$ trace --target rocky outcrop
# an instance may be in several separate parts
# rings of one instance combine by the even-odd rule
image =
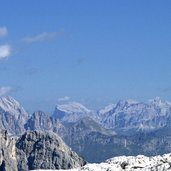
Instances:
[[[32,132],[27,132],[18,139],[16,144],[17,150],[18,169],[21,171],[25,171],[35,169],[63,169],[76,168],[85,165],[85,161],[81,158],[67,146],[65,144],[60,137],[53,133],[46,133],[35,131],[30,131]]]
[[[64,169],[77,168],[83,166],[86,162],[73,151],[66,145],[65,144],[57,134],[53,133],[46,133],[35,131],[29,131],[24,134],[19,138],[8,135],[7,131],[0,131],[0,171],[27,171],[33,169]]]
[[[16,148],[15,144],[16,140],[15,139],[17,138],[9,136],[7,133],[7,131],[1,130],[0,133],[0,170],[3,171],[17,171],[17,167],[16,152]]]
[[[25,125],[25,129],[28,130],[34,130],[49,131],[53,131],[53,127],[52,120],[50,117],[47,113],[40,111],[36,111],[38,112],[34,112],[31,117],[30,117]]]
[[[25,127],[25,130],[31,130],[44,131],[48,132],[48,131],[57,133],[58,134],[63,136],[61,137],[63,137],[67,136],[67,132],[65,127],[58,119],[50,117],[49,114],[46,113],[41,111],[36,111],[38,112],[34,112],[30,118],[28,120],[24,127]]]

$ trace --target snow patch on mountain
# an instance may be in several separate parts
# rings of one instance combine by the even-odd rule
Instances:
[[[57,105],[53,114],[52,117],[55,118],[59,119],[62,122],[69,123],[73,123],[83,118],[89,117],[95,119],[98,117],[96,113],[95,111],[94,113],[94,111],[87,108],[81,104],[77,102],[68,102],[70,103],[59,104]]]
[[[72,113],[87,113],[91,112],[91,111],[81,104],[77,102],[69,102],[71,103],[63,104],[58,104],[56,107],[57,109],[63,111],[63,112],[71,114]]]

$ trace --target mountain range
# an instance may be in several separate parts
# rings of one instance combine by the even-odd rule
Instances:
[[[169,124],[169,122],[171,119],[171,102],[166,101],[162,100],[158,97],[154,98],[156,99],[151,100],[147,103],[138,102],[133,100],[121,100],[117,103],[115,104],[111,104],[103,109],[99,110],[100,111],[95,111],[88,109],[81,104],[74,102],[66,103],[68,104],[57,105],[53,114],[52,117],[59,119],[62,123],[73,123],[83,118],[88,117],[89,117],[107,129],[111,129],[118,133],[119,134],[124,133],[128,134],[128,131],[132,132],[140,131],[147,132],[155,130],[163,127]]]
[[[115,104],[111,104],[103,109],[96,111],[89,109],[77,102],[72,102],[56,105],[54,112],[50,115],[42,111],[37,111],[30,115],[24,109],[16,100],[11,97],[2,97],[0,100],[0,129],[6,129],[10,134],[19,136],[26,131],[35,131],[52,132],[59,135],[65,142],[69,146],[81,156],[85,158],[88,162],[100,162],[105,160],[114,156],[127,155],[134,155],[143,154],[148,156],[167,153],[171,152],[171,132],[170,134],[171,126],[171,103],[167,101],[162,100],[158,97],[146,103],[139,102],[132,100],[122,100]]]

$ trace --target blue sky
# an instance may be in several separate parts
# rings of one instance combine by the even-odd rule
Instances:
[[[159,96],[164,99],[171,100],[171,1],[167,0],[143,0],[139,1],[135,0],[107,0],[88,0],[84,1],[76,0],[71,1],[67,0],[33,0],[25,1],[21,0],[15,1],[6,0],[1,2],[0,11],[0,96],[11,95],[21,102],[28,111],[32,111],[40,109],[51,112],[57,102],[62,100],[63,98],[81,102],[91,108],[99,108],[109,103],[115,102],[120,99],[134,99],[144,101]]]

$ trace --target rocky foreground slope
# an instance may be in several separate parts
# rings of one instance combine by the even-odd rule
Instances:
[[[84,166],[81,168],[69,170],[66,171],[171,171],[171,154],[166,154],[162,156],[148,157],[140,155],[135,157],[131,156],[127,157],[126,156],[116,157],[110,159],[105,161],[105,162],[98,164],[88,164]],[[62,171],[61,169],[60,171]]]

